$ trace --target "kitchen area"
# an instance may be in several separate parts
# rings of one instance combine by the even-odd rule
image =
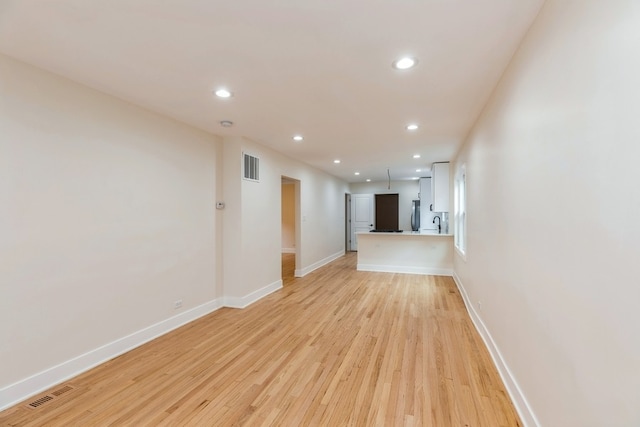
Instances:
[[[450,223],[451,203],[450,169],[448,161],[432,164],[431,177],[422,177],[417,181],[418,198],[413,198],[410,203],[406,199],[411,193],[405,190],[398,206],[398,218],[395,228],[385,223],[385,227],[379,227],[380,221],[372,220],[367,228],[362,226],[351,234],[357,240],[357,270],[368,271],[438,275],[452,275],[453,261],[453,231]],[[359,217],[358,206],[353,206],[352,212],[353,224]],[[361,207],[366,207],[356,193],[352,195]],[[372,212],[376,212],[374,196]],[[386,193],[393,191],[390,184]]]

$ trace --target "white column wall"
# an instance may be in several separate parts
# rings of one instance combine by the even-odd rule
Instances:
[[[297,274],[303,275],[344,253],[345,231],[345,195],[348,191],[348,186],[345,182],[247,139],[227,136],[224,140],[225,196],[224,267],[224,293],[230,305],[244,306],[260,296],[277,289],[281,284],[281,239],[282,235],[281,210],[281,177],[286,176],[300,181],[300,243],[298,249]],[[260,161],[260,183],[236,178],[242,176],[242,152],[258,157]]]

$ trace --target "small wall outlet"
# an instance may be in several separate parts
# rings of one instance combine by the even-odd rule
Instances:
[[[176,300],[174,303],[174,309],[178,309],[182,307],[182,300]]]
[[[221,210],[225,208],[225,203],[222,201],[217,201],[216,204],[216,209]]]

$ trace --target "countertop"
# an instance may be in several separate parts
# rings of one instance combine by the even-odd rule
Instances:
[[[360,235],[383,236],[390,236],[388,235],[397,236],[434,236],[449,237],[454,235],[450,233],[439,233],[435,230],[431,231],[427,230],[423,230],[421,231],[413,231],[391,232],[370,232],[366,231],[362,232],[358,232],[355,234]]]

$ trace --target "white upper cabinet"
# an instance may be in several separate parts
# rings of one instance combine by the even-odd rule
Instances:
[[[449,212],[450,200],[450,188],[449,165],[448,161],[443,163],[433,163],[432,168],[432,174],[431,185],[433,204],[432,210],[435,212]]]
[[[429,177],[419,179],[419,196],[420,200],[421,210],[423,209],[430,210],[430,206],[433,204],[432,195],[431,178]]]

